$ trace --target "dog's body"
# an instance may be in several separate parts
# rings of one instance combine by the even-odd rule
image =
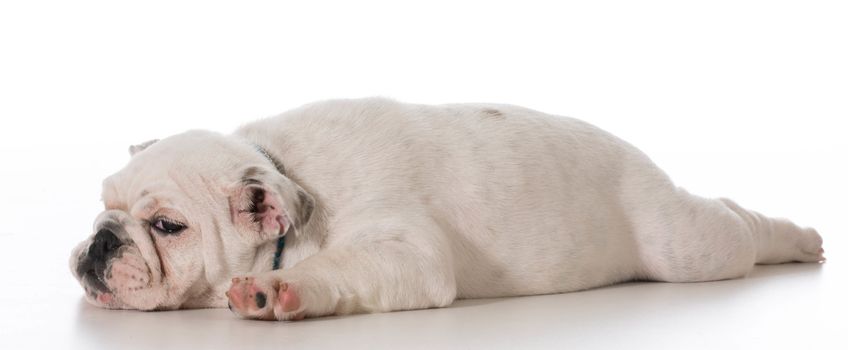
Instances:
[[[107,210],[96,222],[96,235],[81,244],[72,257],[72,269],[83,282],[92,303],[113,308],[160,309],[190,307],[230,307],[241,316],[265,319],[297,319],[307,316],[447,306],[455,299],[567,292],[636,279],[678,282],[718,280],[744,276],[755,263],[808,262],[823,261],[820,236],[814,231],[748,211],[725,199],[703,199],[676,187],[644,154],[620,139],[580,121],[506,105],[413,105],[378,99],[318,102],[241,128],[233,137],[194,131],[138,148],[129,166],[103,183]],[[279,235],[285,235],[281,269],[272,271]]]

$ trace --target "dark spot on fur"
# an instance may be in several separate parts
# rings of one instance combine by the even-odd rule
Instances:
[[[500,111],[496,109],[488,108],[486,108],[481,111],[484,113],[484,117],[486,117],[499,120],[504,119],[503,113]]]
[[[267,298],[265,294],[261,292],[257,292],[255,298],[257,307],[261,309],[262,308],[266,305]]]

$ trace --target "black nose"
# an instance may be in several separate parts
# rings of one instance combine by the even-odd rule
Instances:
[[[123,244],[113,232],[105,228],[100,230],[95,234],[93,242],[90,246],[88,252],[88,257],[95,261],[104,262]]]
[[[103,228],[96,233],[86,255],[81,259],[77,268],[77,273],[80,278],[84,280],[86,285],[99,291],[104,292],[110,291],[105,284],[105,273],[107,262],[123,244],[111,230],[107,228]]]

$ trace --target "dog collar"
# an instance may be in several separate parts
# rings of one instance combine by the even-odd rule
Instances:
[[[272,264],[272,270],[280,269],[281,265],[282,255],[285,245],[285,234],[278,238]],[[267,159],[271,162],[278,171],[279,172],[284,175],[285,171],[283,165],[266,150],[262,147],[256,144],[252,144],[255,149]]]
[[[274,255],[273,261],[272,270],[275,270],[280,269],[282,254],[285,244],[285,235],[280,237],[279,237],[276,244],[276,249]]]

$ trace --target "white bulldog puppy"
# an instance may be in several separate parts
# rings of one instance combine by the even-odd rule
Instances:
[[[197,130],[132,147],[129,165],[103,182],[104,212],[95,220],[93,234],[73,251],[70,268],[85,289],[87,301],[105,308],[152,310],[228,306],[241,317],[271,320],[290,320],[327,315],[442,307],[459,298],[498,297],[568,292],[637,279],[674,282],[712,281],[745,276],[756,263],[823,262],[822,238],[813,230],[746,210],[727,199],[703,199],[678,187],[635,147],[587,123],[514,106],[471,104],[426,106],[375,98],[319,102],[244,126],[231,136]]]

